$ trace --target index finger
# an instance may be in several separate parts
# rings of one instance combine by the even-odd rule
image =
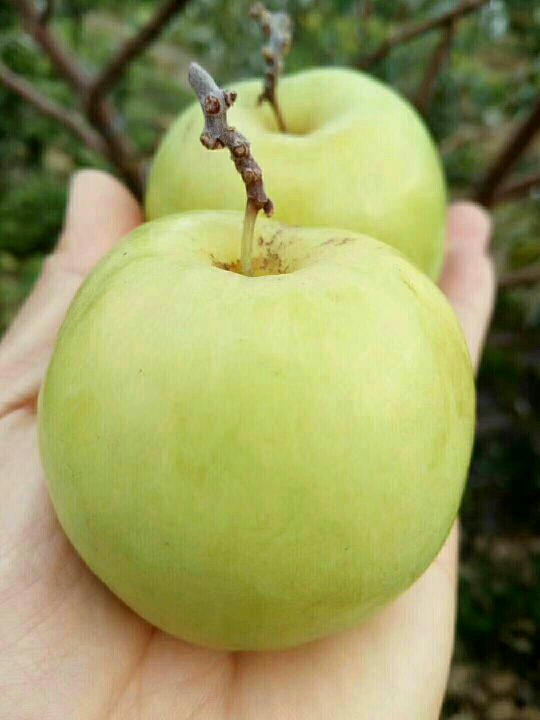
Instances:
[[[492,226],[490,216],[482,207],[471,202],[455,202],[449,210],[448,221],[448,239],[447,256],[440,283],[441,288],[452,305],[460,321],[467,341],[474,366],[478,368],[485,337],[492,314],[495,294],[495,276],[493,264],[488,252]]]

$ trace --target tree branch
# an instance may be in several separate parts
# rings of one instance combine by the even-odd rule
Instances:
[[[539,263],[528,266],[507,272],[500,276],[498,281],[499,287],[508,288],[512,288],[523,285],[534,284],[540,282],[540,263]]]
[[[10,70],[4,64],[0,62],[0,81],[8,88],[17,94],[43,114],[55,120],[84,142],[90,149],[104,156],[108,156],[107,146],[99,134],[87,126],[83,116],[69,108],[64,107],[42,94],[23,78]]]
[[[111,104],[105,99],[101,99],[96,103],[92,113],[88,113],[88,96],[93,86],[91,80],[76,57],[72,55],[48,24],[42,20],[42,14],[37,9],[32,0],[10,0],[20,15],[27,31],[35,40],[63,78],[71,85],[86,108],[88,118],[92,126],[97,130],[105,145],[105,156],[114,164],[129,187],[140,198],[143,192],[143,179],[141,166],[136,159],[134,149],[129,140],[123,133],[121,119]],[[48,0],[49,15],[53,8],[50,0]]]
[[[453,38],[454,36],[454,21],[449,21],[442,31],[440,39],[436,46],[426,69],[424,77],[421,83],[416,96],[415,103],[416,107],[422,113],[426,113],[431,103],[439,75],[442,69],[447,62],[451,52]]]
[[[42,25],[48,23],[52,16],[54,12],[54,0],[45,0],[44,6],[39,15],[39,21]]]
[[[96,111],[100,99],[109,93],[112,88],[121,78],[130,64],[137,57],[157,38],[171,19],[186,6],[189,0],[169,0],[159,7],[146,24],[142,26],[136,34],[125,42],[110,60],[102,71],[92,83],[88,93],[87,102],[89,114],[93,115]]]
[[[540,186],[540,172],[538,173],[533,173],[508,183],[496,191],[493,197],[492,204],[496,204],[518,199],[528,194],[533,189]]]
[[[526,149],[540,128],[540,97],[526,120],[520,124],[510,138],[477,188],[475,195],[477,201],[487,206],[493,204],[497,191],[503,180],[509,173],[516,162]]]
[[[123,122],[110,103],[104,99],[99,104],[93,117],[88,116],[92,124],[100,133],[107,146],[107,153],[109,158],[117,168],[130,188],[138,198],[143,198],[144,180],[142,168],[135,155],[135,150],[130,140],[123,132]]]
[[[380,47],[375,51],[367,56],[361,57],[357,63],[358,69],[365,69],[382,60],[397,46],[404,44],[430,31],[446,26],[450,23],[454,23],[485,5],[490,0],[464,0],[453,9],[437,17],[428,19],[416,25],[412,25],[396,33],[381,43]]]
[[[41,21],[40,15],[32,0],[11,0],[12,4],[19,13],[28,34],[37,42],[59,72],[78,93],[85,92],[90,80],[86,73],[80,65],[76,57],[69,52],[51,29],[47,23]]]

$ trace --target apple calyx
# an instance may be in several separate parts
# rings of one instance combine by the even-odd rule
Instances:
[[[219,87],[209,73],[197,63],[190,63],[188,76],[190,85],[197,95],[203,112],[205,124],[200,140],[204,147],[211,150],[228,148],[232,159],[246,187],[247,200],[242,238],[241,262],[243,274],[252,275],[251,259],[254,227],[257,214],[262,209],[268,217],[272,215],[274,207],[272,201],[266,194],[263,183],[262,170],[251,154],[250,144],[247,139],[227,122],[227,110],[233,105],[237,95],[234,91],[226,91]]]
[[[266,65],[266,69],[263,90],[258,99],[259,104],[266,100],[272,107],[276,117],[278,127],[281,132],[286,132],[286,127],[277,98],[277,84],[279,76],[283,71],[285,55],[289,52],[292,40],[292,22],[288,14],[284,12],[269,12],[262,2],[257,2],[250,8],[250,16],[258,22],[267,41],[261,51]]]

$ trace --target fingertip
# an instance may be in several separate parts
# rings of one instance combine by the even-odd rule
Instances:
[[[75,173],[70,181],[64,226],[58,246],[58,250],[71,252],[75,257],[80,257],[85,266],[90,266],[111,249],[120,239],[143,221],[142,211],[137,201],[128,189],[116,178],[104,171],[91,169],[84,169]]]
[[[462,325],[473,363],[477,368],[480,358],[481,352],[493,309],[495,294],[495,275],[493,263],[488,251],[492,228],[492,218],[486,210],[473,202],[461,201],[453,204],[449,210],[448,219],[448,252],[440,283],[441,288],[452,305]]]
[[[482,206],[472,201],[462,200],[453,203],[449,208],[448,217],[448,240],[450,248],[465,242],[470,248],[475,247],[483,251],[487,250],[490,242],[493,224],[491,214]]]

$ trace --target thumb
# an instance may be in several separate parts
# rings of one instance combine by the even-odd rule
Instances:
[[[57,333],[73,297],[84,278],[99,259],[110,250],[128,232],[142,222],[142,215],[136,200],[115,178],[101,171],[85,170],[78,173],[72,178],[63,232],[55,252],[46,259],[42,273],[30,295],[0,345],[0,417],[14,407],[34,402],[51,355]]]
[[[495,293],[495,276],[493,263],[489,255],[489,245],[492,225],[490,216],[482,207],[471,202],[461,201],[453,204],[449,210],[448,221],[448,241],[447,256],[440,283],[442,290],[452,305],[461,323],[468,345],[473,364],[477,368],[493,308]]]

